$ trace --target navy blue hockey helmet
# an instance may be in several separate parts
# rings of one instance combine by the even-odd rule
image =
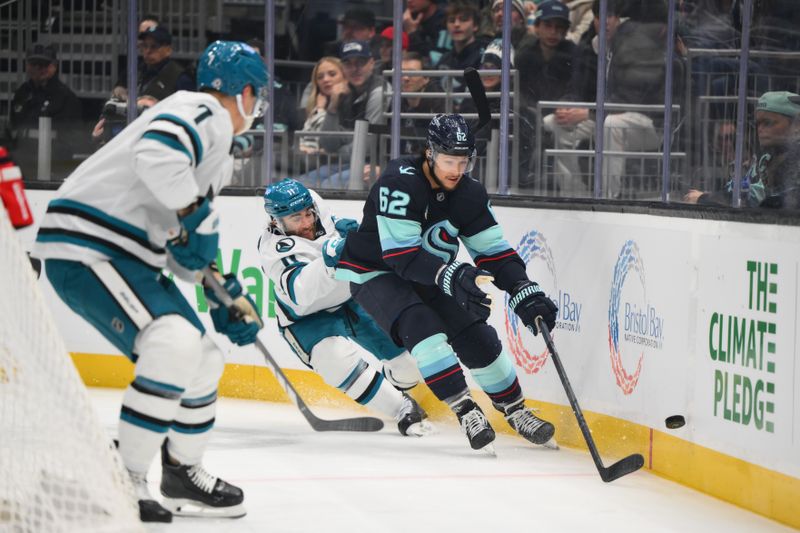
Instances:
[[[264,207],[266,212],[273,218],[278,219],[301,211],[310,207],[314,207],[314,201],[308,189],[302,183],[290,178],[288,178],[270,186],[266,190],[264,196]]]
[[[465,172],[470,172],[474,164],[476,152],[475,138],[463,117],[458,114],[437,114],[431,121],[428,127],[427,144],[431,152],[430,159],[435,160],[436,156],[440,154],[469,157],[468,167]]]

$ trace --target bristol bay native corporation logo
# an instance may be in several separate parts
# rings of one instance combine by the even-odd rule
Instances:
[[[580,333],[582,305],[569,291],[559,288],[553,254],[543,234],[534,229],[523,236],[517,248],[517,252],[526,265],[534,264],[532,279],[537,280],[551,298],[557,294],[558,298],[555,302],[559,308],[555,329]],[[526,336],[529,346],[532,338],[532,333],[524,333],[526,329],[509,305],[510,295],[505,296],[505,327],[510,351],[514,356],[516,363],[529,374],[537,373],[547,361],[548,352],[545,347],[541,352],[531,353],[525,346]],[[543,277],[548,273],[552,282]],[[558,334],[554,330],[553,337]]]
[[[644,265],[638,246],[635,241],[629,240],[623,246],[614,269],[609,305],[609,345],[612,370],[615,376],[617,384],[625,395],[631,394],[637,386],[641,373],[645,348],[662,350],[664,334],[664,320],[647,298],[647,289]],[[620,340],[620,331],[625,344],[639,352],[635,372],[629,373],[624,363]],[[636,275],[630,281],[627,275],[632,272]]]

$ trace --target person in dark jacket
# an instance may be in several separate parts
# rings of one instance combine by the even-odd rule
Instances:
[[[81,119],[81,103],[73,91],[58,78],[58,61],[55,46],[36,43],[28,50],[25,61],[27,79],[15,92],[12,99],[8,135],[13,155],[25,176],[35,180],[38,170],[37,165],[39,134],[39,117],[51,117],[52,123],[53,141],[51,145],[52,150],[53,174],[60,175],[60,167],[68,164],[79,145],[76,141]]]
[[[569,26],[569,9],[561,1],[549,0],[539,5],[537,11],[538,15],[535,23],[537,35],[530,35],[524,38],[516,50],[516,63],[520,78],[520,84],[525,103],[533,107],[539,100],[551,101],[560,99],[566,91],[572,74],[572,62],[575,48],[575,44],[565,39]]]
[[[139,72],[138,81],[138,95],[147,94],[161,100],[179,90],[195,91],[195,84],[191,75],[176,61],[171,58],[173,52],[171,34],[164,26],[160,25],[151,28],[139,34],[139,49],[142,56],[142,67]]]
[[[403,14],[403,29],[409,36],[409,51],[414,51],[428,57],[432,66],[436,66],[441,58],[450,48],[446,28],[444,10],[433,0],[408,0],[406,9]]]
[[[440,59],[437,67],[441,70],[455,70],[462,71],[469,67],[475,68],[479,67],[485,44],[483,37],[479,40],[476,36],[479,22],[479,11],[474,5],[464,0],[454,0],[447,4],[446,13],[447,33],[452,41],[453,48]],[[455,92],[461,92],[465,90],[465,85],[462,76],[455,76],[449,81],[452,85],[448,86],[448,79],[442,80],[442,85]]]

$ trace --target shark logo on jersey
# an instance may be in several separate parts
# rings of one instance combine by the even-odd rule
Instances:
[[[294,247],[295,243],[293,238],[286,237],[279,240],[276,245],[276,250],[280,253],[286,253]]]
[[[399,172],[404,175],[414,175],[414,167],[412,166],[400,166],[399,168]]]

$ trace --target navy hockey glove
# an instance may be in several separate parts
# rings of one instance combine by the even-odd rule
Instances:
[[[461,307],[485,320],[489,317],[491,310],[491,297],[479,288],[477,284],[488,282],[493,279],[489,272],[477,268],[467,263],[454,261],[441,269],[436,281],[440,289],[446,294],[454,298]]]
[[[344,238],[348,235],[347,234],[353,231],[357,231],[359,227],[359,223],[353,219],[338,219],[335,223],[335,228],[338,232],[341,237]]]
[[[525,280],[517,283],[510,292],[510,305],[526,327],[535,335],[539,333],[536,323],[536,317],[541,316],[548,329],[552,330],[555,326],[558,311],[558,307],[551,299],[546,296],[537,283]]]
[[[226,274],[222,284],[233,300],[233,306],[229,309],[222,304],[210,288],[205,287],[205,294],[210,306],[210,313],[216,331],[225,335],[236,344],[242,346],[255,342],[258,331],[263,327],[263,322],[260,317],[256,306],[252,299],[244,293],[240,284],[233,274]]]
[[[167,248],[177,263],[185,268],[193,271],[202,269],[216,259],[219,239],[218,228],[218,216],[213,210],[208,199],[204,197],[195,210],[179,219],[181,227],[181,236],[167,243]]]
[[[324,264],[329,268],[336,268],[345,244],[345,239],[335,237],[325,241],[322,248]]]

